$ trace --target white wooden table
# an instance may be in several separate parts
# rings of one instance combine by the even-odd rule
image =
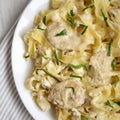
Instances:
[[[30,0],[0,0],[0,42],[9,30],[12,25],[12,23],[13,25],[15,21],[25,7],[26,5],[29,1]]]

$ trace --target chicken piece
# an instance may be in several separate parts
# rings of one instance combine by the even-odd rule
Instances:
[[[113,59],[113,57],[111,56],[107,56],[107,51],[105,47],[101,47],[101,49],[91,57],[90,62],[90,67],[91,65],[90,69],[89,74],[91,78],[92,78],[91,83],[95,85],[105,85],[105,84],[110,82],[110,79],[113,74],[112,70],[111,63]]]
[[[55,85],[54,87],[51,91],[48,97],[48,100],[54,104],[58,107],[60,108],[71,109],[81,106],[83,104],[84,104],[86,96],[85,89],[83,89],[79,81],[75,80],[67,80],[62,82],[61,82]]]
[[[56,22],[49,24],[46,31],[46,36],[48,40],[52,45],[58,49],[63,50],[75,50],[80,51],[85,49],[88,43],[84,38],[84,36],[80,35],[82,36],[78,35],[78,33],[74,30],[70,27],[70,26],[63,22]],[[66,34],[64,35],[57,36],[55,35],[63,31],[64,30],[66,30]]]

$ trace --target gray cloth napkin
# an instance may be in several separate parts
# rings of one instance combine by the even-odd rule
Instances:
[[[0,120],[33,120],[33,119],[26,109],[21,101],[16,89],[13,77],[11,65],[11,51],[12,39],[14,32],[14,31],[17,21],[16,22],[11,29],[4,39],[2,41],[0,44]]]
[[[11,65],[11,49],[12,39],[14,31],[14,28],[13,30],[9,32],[12,34],[7,35],[4,39],[0,44],[0,111],[0,120],[33,120],[33,118],[31,117],[22,103],[17,92],[13,78],[12,70]]]

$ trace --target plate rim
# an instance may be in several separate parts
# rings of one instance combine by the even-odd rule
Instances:
[[[28,7],[33,1],[34,0],[30,0],[30,1],[23,10],[18,21],[16,26],[14,32],[12,40],[11,51],[11,66],[13,78],[17,92],[20,99],[22,103],[27,111],[29,115],[31,115],[32,118],[35,119],[35,115],[34,117],[32,114],[25,104],[20,93],[18,89],[16,80],[15,79],[14,73],[13,70],[14,72],[13,67],[13,56],[12,58],[13,54],[13,47],[15,36],[17,32],[18,27],[20,23],[22,17],[24,13]]]
[[[16,26],[14,32],[12,39],[11,50],[10,49],[11,53],[11,57],[10,55],[11,61],[11,68],[13,77],[13,81],[14,81],[17,92],[21,101],[28,113],[34,120],[38,120],[36,116],[30,111],[24,101],[19,89],[18,90],[18,86],[15,78],[16,78],[14,74],[14,69],[13,65],[14,67],[13,62],[13,52],[14,46],[13,48],[14,43],[18,28],[24,13],[25,13],[25,12],[29,7],[29,6],[35,2],[39,1],[38,0],[34,1],[35,0],[30,0],[26,6],[23,10],[18,21]],[[46,2],[49,1],[51,0],[46,0]]]

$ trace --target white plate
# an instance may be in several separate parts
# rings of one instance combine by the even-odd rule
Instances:
[[[15,31],[14,37],[13,38],[12,49],[11,53],[12,51],[11,59],[12,57],[12,64],[13,74],[16,86],[20,97],[23,103],[29,112],[35,120],[54,120],[55,118],[55,113],[51,110],[47,112],[42,112],[38,106],[37,106],[32,97],[30,92],[25,88],[24,84],[25,80],[29,77],[32,70],[32,65],[31,61],[25,61],[24,56],[23,58],[25,51],[25,45],[23,39],[24,34],[31,28],[33,27],[33,24],[35,16],[42,10],[44,9],[48,9],[49,7],[49,0],[32,0],[26,8],[23,13],[20,20],[19,21]]]

